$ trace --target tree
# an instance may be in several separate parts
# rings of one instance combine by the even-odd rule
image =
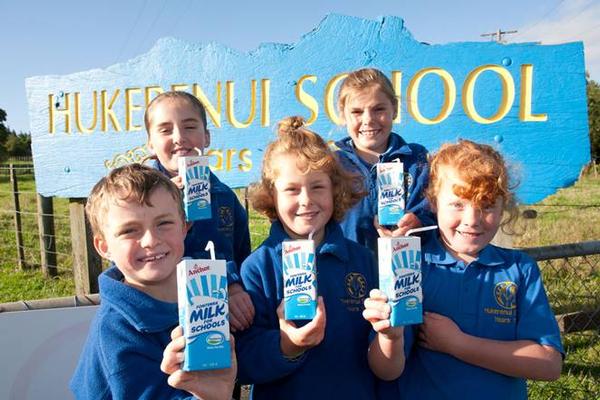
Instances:
[[[6,121],[7,113],[2,109],[0,109],[0,163],[6,160],[8,156],[6,149],[4,148],[4,144],[9,136],[10,130],[6,127],[4,123]]]
[[[16,135],[13,133],[8,136],[5,145],[6,150],[10,156],[31,156],[31,138],[29,134],[23,134],[23,133]]]
[[[600,162],[600,84],[592,80],[587,76],[587,90],[588,108],[589,130],[591,149],[591,158],[596,162]]]
[[[6,121],[7,116],[6,112],[2,109],[0,107],[0,144],[4,144],[9,135],[10,131],[7,126],[3,123]]]
[[[31,135],[22,133],[18,134],[13,130],[9,129],[5,124],[7,117],[7,113],[2,109],[0,109],[0,162],[5,161],[10,156],[31,156]]]

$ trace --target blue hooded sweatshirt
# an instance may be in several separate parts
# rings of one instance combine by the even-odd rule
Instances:
[[[367,247],[376,254],[378,234],[374,226],[374,219],[377,214],[378,195],[377,190],[377,171],[376,164],[371,165],[361,159],[356,152],[351,138],[347,137],[335,143],[335,149],[342,163],[347,170],[361,175],[364,179],[365,188],[368,192],[367,196],[346,213],[344,220],[340,223],[345,236]],[[429,209],[427,200],[424,195],[424,191],[427,186],[429,170],[427,158],[427,151],[422,145],[411,143],[406,143],[402,137],[392,132],[390,136],[387,150],[379,156],[379,162],[391,162],[399,159],[403,164],[407,189],[405,207],[406,212],[412,212],[419,218],[423,226],[434,225],[435,218]]]
[[[99,275],[99,283],[101,298],[101,305],[90,327],[88,336],[77,367],[70,383],[71,390],[77,399],[92,399],[96,400],[113,399],[195,399],[189,393],[170,387],[167,382],[168,376],[159,369],[164,349],[171,342],[170,334],[173,328],[178,325],[177,303],[169,303],[158,300],[122,282],[123,274],[114,266]]]

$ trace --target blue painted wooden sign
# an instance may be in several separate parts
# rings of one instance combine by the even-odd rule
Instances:
[[[581,169],[590,159],[587,119],[583,47],[581,42],[558,45],[484,43],[480,42],[427,45],[414,39],[399,17],[383,17],[375,21],[330,14],[315,28],[294,44],[264,44],[254,51],[243,53],[216,43],[191,43],[169,38],[161,39],[147,54],[109,67],[60,76],[39,76],[26,79],[30,116],[37,191],[45,196],[86,197],[96,181],[116,166],[141,160],[147,153],[143,117],[146,104],[162,90],[184,90],[195,94],[207,107],[211,140],[212,170],[230,187],[242,187],[258,179],[264,147],[275,137],[274,128],[278,120],[288,115],[303,115],[311,124],[311,128],[330,141],[346,136],[336,111],[336,89],[345,72],[367,66],[379,68],[391,78],[400,99],[400,114],[393,129],[408,141],[419,142],[433,152],[444,142],[465,138],[494,145],[517,167],[521,184],[517,193],[522,202],[531,204],[575,182]]]

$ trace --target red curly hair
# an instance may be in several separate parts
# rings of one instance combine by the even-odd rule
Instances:
[[[439,150],[430,160],[430,166],[429,185],[425,193],[430,203],[435,204],[440,187],[444,168],[451,168],[455,170],[461,180],[465,182],[465,186],[454,185],[453,190],[456,195],[472,202],[476,206],[483,209],[494,205],[499,197],[502,199],[503,209],[507,216],[502,223],[502,227],[513,224],[519,215],[513,191],[517,185],[511,185],[507,166],[501,154],[489,145],[480,144],[467,140],[460,140],[455,144],[443,144]]]

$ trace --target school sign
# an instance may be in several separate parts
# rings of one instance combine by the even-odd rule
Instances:
[[[366,66],[379,68],[391,78],[400,101],[394,130],[410,142],[419,142],[433,152],[444,142],[465,138],[494,145],[517,167],[520,186],[517,192],[523,203],[534,203],[574,182],[583,166],[590,161],[583,51],[582,42],[550,46],[536,44],[460,43],[430,45],[416,41],[398,17],[383,17],[375,21],[330,14],[314,29],[294,44],[264,44],[252,52],[242,53],[217,43],[199,44],[168,38],[159,40],[148,53],[123,63],[68,75],[30,77],[26,81],[30,115],[37,191],[44,196],[86,197],[96,181],[114,167],[141,160],[147,154],[143,115],[147,103],[161,91],[184,90],[193,93],[206,105],[212,139],[210,153],[212,170],[231,187],[245,186],[259,178],[264,147],[275,137],[274,128],[278,120],[288,115],[302,115],[310,122],[311,128],[328,140],[336,140],[346,135],[335,106],[337,89],[346,72]]]

